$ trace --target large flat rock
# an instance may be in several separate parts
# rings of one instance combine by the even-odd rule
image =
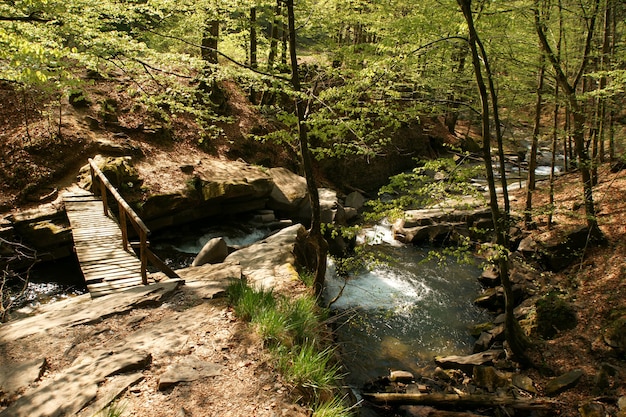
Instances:
[[[125,313],[143,305],[160,303],[164,299],[171,295],[183,282],[179,280],[173,280],[160,283],[131,288],[125,291],[98,298],[93,300],[88,294],[59,302],[50,304],[43,308],[41,314],[7,323],[0,328],[0,344],[59,327],[75,326],[85,324],[93,323],[112,315]]]
[[[54,378],[27,392],[10,406],[0,413],[0,417],[52,417],[75,414],[97,397],[98,385],[105,377],[145,367],[151,362],[151,355],[145,352],[124,349],[116,352],[107,351],[95,352],[93,356],[83,357],[74,365],[57,374]]]
[[[30,384],[36,381],[42,376],[46,363],[46,358],[41,359],[36,359],[20,363],[4,364],[0,369],[0,394],[11,394],[19,391],[25,388]]]
[[[298,224],[284,229],[269,237],[257,243],[234,252],[226,258],[225,263],[237,264],[241,265],[243,273],[250,284],[258,288],[280,290],[286,286],[288,282],[297,279],[298,275],[295,269],[295,261],[294,250],[299,230],[304,232],[304,226]]]

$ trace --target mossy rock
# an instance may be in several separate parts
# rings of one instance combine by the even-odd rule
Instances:
[[[625,357],[626,353],[626,315],[623,315],[610,323],[607,327],[604,334],[604,339],[607,344],[614,349],[620,354]]]
[[[559,331],[567,330],[575,328],[577,324],[577,315],[572,305],[557,293],[552,292],[536,301],[536,333],[541,337],[545,339],[551,339],[556,336]]]
[[[132,160],[130,156],[116,157],[105,157],[101,155],[96,155],[93,159],[94,163],[103,173],[112,185],[118,189],[126,187],[132,187],[142,184],[137,171],[132,164]],[[88,164],[81,168],[79,176],[79,183],[82,188],[87,189],[91,189],[91,185],[90,168]]]

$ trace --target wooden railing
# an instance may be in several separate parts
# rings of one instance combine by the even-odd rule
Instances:
[[[119,219],[119,223],[122,234],[124,250],[128,251],[132,244],[129,242],[127,224],[129,221],[139,237],[139,256],[141,263],[141,268],[142,284],[147,285],[147,264],[149,260],[152,263],[170,278],[178,278],[180,277],[155,254],[150,250],[148,238],[150,231],[141,219],[122,197],[90,157],[89,161],[92,183],[92,188],[95,194],[100,194],[103,204],[104,214],[108,217],[109,211],[107,193],[107,189],[118,204]]]

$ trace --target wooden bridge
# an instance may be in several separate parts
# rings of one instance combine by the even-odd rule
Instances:
[[[66,193],[63,197],[72,232],[76,254],[88,288],[92,297],[102,296],[127,289],[131,287],[148,284],[147,262],[149,261],[171,278],[178,278],[177,274],[161,261],[149,248],[148,238],[150,231],[136,213],[124,200],[93,161],[89,159],[93,189],[100,197],[88,192]],[[109,208],[107,190],[117,203],[119,222],[113,216]],[[129,242],[127,225],[128,221],[132,225],[139,239],[139,243],[135,245]],[[139,257],[135,256],[132,246],[139,247]]]

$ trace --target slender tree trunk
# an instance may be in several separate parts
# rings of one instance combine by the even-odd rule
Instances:
[[[217,50],[218,46],[219,30],[219,21],[212,19],[207,21],[204,29],[201,43],[202,47],[201,52],[202,59],[209,64],[218,64],[218,57]]]
[[[514,315],[514,307],[512,291],[512,285],[510,279],[508,265],[508,255],[505,226],[501,220],[496,192],[495,183],[491,159],[490,134],[490,109],[487,88],[482,74],[481,61],[477,46],[477,34],[474,27],[471,6],[471,0],[457,0],[468,25],[469,35],[469,44],[478,88],[481,99],[481,111],[483,146],[483,155],[487,176],[492,217],[496,233],[496,239],[501,251],[498,261],[500,275],[505,294],[505,337],[515,359],[523,363],[528,361],[525,352],[528,342],[521,328]]]
[[[532,197],[536,187],[536,177],[535,172],[537,165],[537,152],[540,133],[541,121],[541,115],[543,107],[543,90],[545,75],[545,63],[544,56],[541,55],[539,68],[537,78],[537,93],[532,141],[528,169],[528,174],[526,194],[526,206],[524,218],[525,226],[528,228],[532,228],[537,225],[533,225],[532,206]]]
[[[569,107],[565,107],[565,134],[563,139],[564,157],[564,171],[568,172],[574,167],[572,147],[571,134],[571,113]]]
[[[555,175],[556,155],[558,139],[559,113],[560,106],[559,105],[559,86],[558,82],[555,86],[555,99],[553,119],[552,144],[552,149],[551,166],[549,182],[549,206],[548,225],[548,229],[552,229],[552,223],[554,208],[554,185]]]
[[[205,92],[209,96],[212,103],[222,110],[226,103],[226,98],[217,83],[213,75],[218,62],[218,55],[219,21],[215,19],[208,19],[202,34],[201,47],[201,54],[202,58],[205,62],[204,75],[205,80],[200,83],[200,89]]]
[[[288,50],[287,49],[291,34],[288,28],[288,23],[285,23],[283,19],[282,26],[282,35],[281,62],[282,65],[285,66],[287,65]],[[288,14],[288,9],[283,12]],[[293,36],[295,36],[295,32],[294,34]],[[288,20],[288,15],[287,18]],[[294,41],[295,43],[295,38]]]
[[[481,56],[486,71],[490,96],[492,100],[493,115],[498,149],[500,177],[504,204],[504,210],[503,215],[504,229],[508,234],[509,223],[510,205],[508,193],[507,174],[506,176],[505,158],[501,125],[499,115],[499,109],[496,90],[494,85],[492,72],[490,66],[487,54],[480,38],[476,35],[476,45],[480,48]]]
[[[282,28],[282,23],[280,20],[282,14],[281,9],[281,0],[277,0],[277,2],[274,11],[274,17],[272,22],[269,53],[268,58],[267,67],[268,71],[271,71],[274,65],[277,53],[277,47],[279,36],[279,28]]]
[[[607,0],[605,7],[603,40],[601,60],[601,69],[604,71],[610,69],[611,57],[611,40],[612,36],[611,32],[612,12],[612,0]],[[607,104],[607,99],[601,96],[598,98],[600,107],[599,112],[600,122],[598,136],[599,134],[600,152],[599,158],[600,162],[604,162],[606,154],[605,144],[607,120],[607,114],[606,110]],[[601,76],[599,84],[599,89],[602,90],[607,86],[607,76]]]
[[[296,95],[296,110],[298,121],[298,129],[302,161],[312,210],[312,224],[304,241],[305,247],[304,253],[308,266],[315,271],[314,288],[315,294],[319,296],[323,290],[325,277],[328,245],[321,232],[321,212],[318,191],[313,171],[313,161],[308,145],[308,131],[305,122],[305,103],[300,97]],[[299,77],[296,46],[296,36],[293,0],[285,0],[288,17],[289,45],[292,74],[292,82],[294,90],[298,93],[302,90]]]
[[[555,71],[557,79],[564,92],[573,116],[573,136],[575,149],[578,160],[578,166],[583,186],[583,193],[586,216],[590,237],[599,241],[605,241],[604,236],[599,227],[595,211],[589,155],[584,142],[584,136],[585,116],[578,101],[576,87],[581,79],[585,68],[591,45],[595,23],[595,18],[599,5],[599,0],[595,2],[596,11],[590,19],[583,58],[581,66],[572,84],[568,80],[560,64],[547,39],[544,25],[541,20],[538,0],[536,0],[534,9],[536,30],[543,49],[546,53]]]
[[[444,117],[444,123],[450,134],[454,134],[456,125],[459,115],[458,109],[460,104],[457,100],[457,95],[455,92],[451,92],[448,97],[449,102],[450,100],[449,108]],[[468,52],[467,48],[463,47],[454,50],[452,57],[453,62],[457,63],[455,70],[457,77],[460,77],[464,72],[466,60]]]
[[[256,29],[257,22],[257,18],[256,16],[257,12],[256,7],[251,7],[250,10],[250,60],[249,64],[251,68],[257,68],[258,63],[257,58],[257,27]]]

